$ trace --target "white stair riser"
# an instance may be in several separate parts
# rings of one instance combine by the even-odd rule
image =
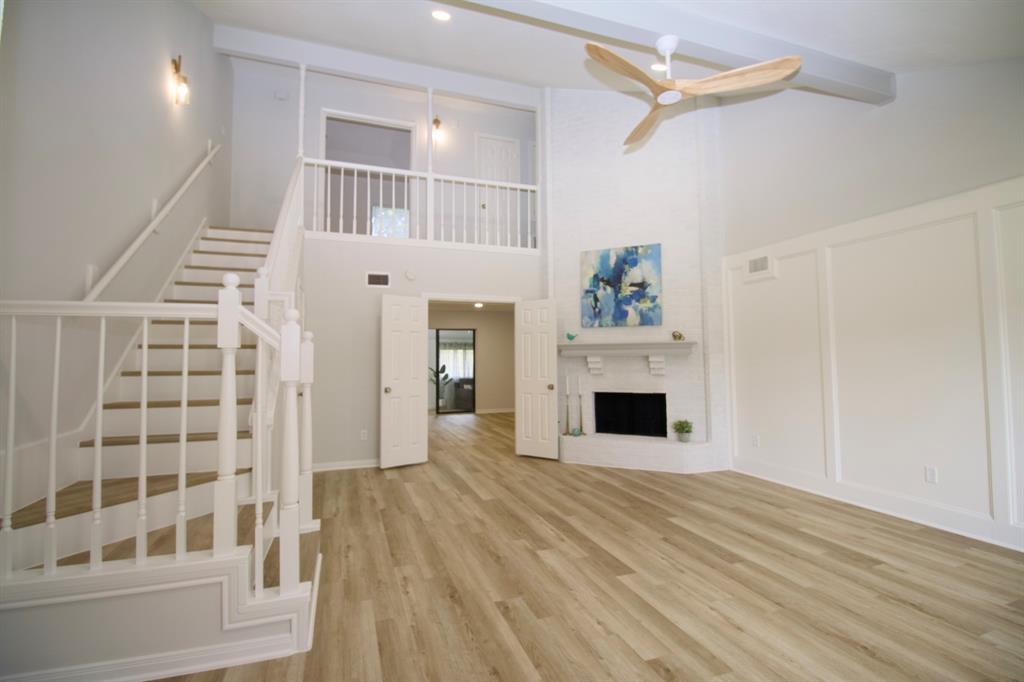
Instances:
[[[251,268],[258,268],[265,265],[266,257],[262,255],[232,255],[192,253],[189,258],[189,263],[196,265],[208,265],[229,268],[233,266]],[[224,251],[224,249],[212,249],[216,251]]]
[[[254,254],[264,256],[268,253],[269,244],[257,243],[246,243],[219,241],[204,238],[201,239],[197,248],[202,250],[223,251],[235,253]]]
[[[150,328],[150,343],[183,343],[183,324],[152,324]],[[217,325],[201,325],[192,323],[190,327],[189,338],[190,344],[203,343],[203,344],[216,343],[217,339]],[[246,344],[256,343],[256,336],[244,327],[241,331],[241,343]]]
[[[106,436],[138,434],[140,425],[140,408],[128,408],[126,409],[105,409],[103,413],[103,429]],[[150,407],[147,411],[148,433],[178,433],[181,415],[179,407]],[[219,406],[190,406],[187,411],[187,432],[215,432],[218,428],[220,411]],[[250,410],[250,405],[239,405],[236,410],[236,416],[239,429],[247,429]]]
[[[183,267],[182,272],[178,279],[188,281],[196,281],[213,283],[219,286],[222,285],[223,277],[228,271],[233,272],[239,277],[242,284],[253,284],[257,273],[233,270],[228,265],[225,271],[217,270],[209,270],[197,268]]]
[[[181,391],[181,376],[148,376],[148,396],[149,400],[179,399]],[[189,375],[189,395],[194,398],[215,398],[219,396],[221,379],[220,375],[199,376]],[[112,386],[112,390],[106,399],[107,401],[126,400],[138,400],[140,396],[140,377],[131,377],[119,376]],[[237,394],[243,396],[253,396],[255,376],[251,375],[236,376],[236,386]]]
[[[221,229],[214,227],[210,227],[204,236],[210,237],[268,242],[272,237],[271,231],[257,232],[237,230]]]
[[[218,292],[223,288],[219,285],[216,284],[208,286],[176,285],[172,287],[172,292],[170,298],[179,299],[208,301],[212,303],[217,302]],[[254,290],[250,288],[239,288],[243,303],[248,304],[252,304],[254,297]]]
[[[163,370],[181,370],[182,349],[155,349],[150,347],[148,354],[148,367],[150,371]],[[221,369],[222,364],[222,354],[220,349],[194,349],[189,350],[189,371]],[[255,367],[255,349],[239,349],[236,354],[236,367],[239,369]],[[126,360],[124,370],[140,370],[142,362],[142,349],[137,348]]]
[[[102,451],[103,467],[103,474],[106,479],[138,476],[138,445],[131,446],[105,446]],[[179,443],[147,444],[147,475],[175,474],[178,470],[179,454]],[[187,472],[213,471],[217,470],[218,454],[218,444],[216,440],[187,443],[186,456]],[[237,467],[242,468],[251,467],[251,439],[237,439]],[[88,458],[92,455],[92,448],[81,448]]]

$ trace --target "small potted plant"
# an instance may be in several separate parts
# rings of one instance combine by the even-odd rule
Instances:
[[[453,379],[446,373],[446,365],[441,365],[441,367],[436,369],[428,366],[429,378],[430,382],[436,386],[441,395]],[[438,403],[440,407],[446,407],[446,399],[439,396]]]
[[[678,420],[672,423],[672,429],[677,435],[677,437],[680,442],[689,442],[693,427],[692,423],[688,420]]]

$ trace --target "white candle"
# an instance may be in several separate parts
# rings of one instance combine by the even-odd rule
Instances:
[[[570,391],[569,374],[567,373],[565,377],[565,385],[566,387],[565,394],[567,397],[570,395]]]
[[[578,395],[582,397],[582,376],[578,376]]]

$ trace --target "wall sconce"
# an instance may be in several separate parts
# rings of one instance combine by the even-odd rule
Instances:
[[[174,103],[180,105],[187,105],[190,101],[190,91],[188,83],[188,79],[181,71],[182,58],[180,54],[176,59],[172,59],[172,64],[174,79],[173,88],[174,86]]]
[[[432,124],[433,128],[432,133],[432,140],[436,143],[443,143],[444,139],[444,133],[441,129],[442,123],[441,119],[435,115]]]

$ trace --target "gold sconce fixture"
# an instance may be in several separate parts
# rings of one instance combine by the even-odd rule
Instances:
[[[181,54],[178,57],[171,60],[172,64],[174,79],[173,88],[174,86],[174,103],[180,105],[187,105],[190,101],[190,91],[188,83],[188,78],[181,72],[182,60]]]

